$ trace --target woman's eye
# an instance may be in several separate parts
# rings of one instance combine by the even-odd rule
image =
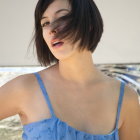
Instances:
[[[46,23],[42,24],[42,27],[44,27],[50,23],[48,22],[44,22]]]

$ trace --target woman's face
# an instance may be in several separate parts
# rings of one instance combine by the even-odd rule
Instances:
[[[52,45],[52,41],[54,38],[54,36],[55,32],[51,32],[51,27],[49,26],[52,22],[58,18],[67,14],[70,12],[71,8],[68,1],[66,0],[56,0],[51,4],[49,6],[44,13],[42,17],[43,17],[41,21],[41,25],[43,26],[42,29],[43,37],[49,48],[52,53],[56,58],[60,60],[65,59],[72,55],[75,51],[75,45],[78,43],[74,44],[74,49],[72,49],[72,45],[67,41],[69,40],[58,40],[59,41],[60,41],[64,42],[62,46],[58,48],[57,47],[53,47]],[[59,11],[60,10],[62,11]],[[57,41],[57,38],[56,40]]]

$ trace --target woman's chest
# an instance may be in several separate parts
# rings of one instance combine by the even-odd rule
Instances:
[[[117,102],[113,98],[105,96],[102,92],[101,94],[103,95],[94,96],[88,89],[86,93],[82,92],[81,91],[81,95],[76,95],[76,92],[72,94],[73,96],[63,96],[55,98],[56,99],[55,102],[54,107],[56,110],[56,114],[63,120],[75,128],[78,128],[78,130],[83,130],[84,128],[84,131],[96,134],[98,134],[101,132],[105,134],[112,131],[115,127],[116,118],[117,114]]]
[[[57,117],[64,121],[71,126],[79,130],[84,131],[89,133],[100,134],[106,134],[112,131],[115,127],[117,108],[117,101],[115,96],[109,97],[107,93],[106,95],[100,90],[96,90],[96,92],[100,93],[95,95],[92,93],[95,92],[95,90],[88,89],[86,90],[80,90],[78,91],[74,89],[72,90],[63,90],[59,88],[48,88],[47,92],[55,114],[56,116]],[[23,123],[28,124],[28,123],[37,121],[45,118],[49,118],[50,116],[49,108],[45,99],[40,91],[38,91],[38,96],[34,96],[37,98],[34,98],[28,107],[28,110],[27,107],[24,111],[26,115],[27,116],[23,119]]]

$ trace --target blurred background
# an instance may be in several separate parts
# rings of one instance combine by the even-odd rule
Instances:
[[[95,64],[106,74],[114,77],[124,81],[136,91],[140,96],[140,25],[140,0],[118,0],[114,1],[110,0],[106,1],[98,0],[94,0],[101,13],[104,23],[104,32],[102,36],[101,40],[98,46],[93,54],[93,59]],[[34,11],[37,0],[23,0],[25,1],[17,0],[11,0],[13,1],[5,0],[0,0],[0,16],[1,20],[0,25],[0,87],[8,81],[22,74],[35,72],[45,68],[39,66],[37,59],[36,54],[33,50],[33,43],[29,46],[33,34],[34,28]],[[5,119],[0,121],[0,140],[21,140],[22,128],[18,114]]]

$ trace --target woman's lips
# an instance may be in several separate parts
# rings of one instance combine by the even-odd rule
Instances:
[[[61,40],[57,39],[52,39],[51,42],[51,46],[54,48],[58,48],[63,47],[61,46],[65,43]]]
[[[61,42],[57,43],[51,46],[54,48],[59,48],[63,46],[64,42]]]

